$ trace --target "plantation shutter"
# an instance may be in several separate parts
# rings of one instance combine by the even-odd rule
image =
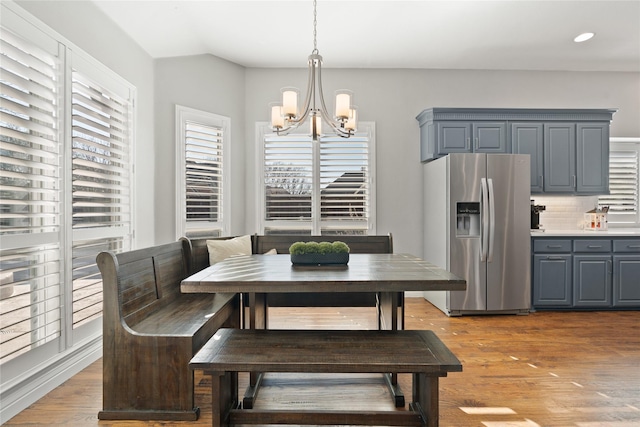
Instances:
[[[369,153],[367,139],[358,136],[347,139],[339,138],[323,140],[320,145],[320,162],[321,198],[320,202],[321,216],[321,221],[347,221],[353,223],[352,227],[357,227],[356,223],[360,222],[366,227],[366,221],[369,216],[368,202],[369,198]]]
[[[372,206],[374,206],[373,173],[375,162],[373,134],[374,125],[361,123],[362,130],[352,137],[324,136],[315,143],[308,135],[294,134],[283,136],[272,134],[263,134],[264,210],[262,229],[265,234],[305,234],[320,235],[365,234],[374,232]]]
[[[186,121],[185,150],[186,209],[186,223],[207,222],[218,222],[222,220],[223,194],[223,128]],[[206,225],[200,227],[207,229]]]
[[[638,155],[638,151],[610,151],[610,194],[599,197],[599,206],[609,206],[609,222],[616,222],[622,217],[634,215],[637,219],[638,211],[639,173],[638,168],[639,162]]]
[[[2,337],[0,344],[0,364],[61,336],[61,288],[62,260],[59,236],[61,229],[61,195],[59,117],[59,60],[57,43],[42,36],[36,42],[23,38],[5,26],[0,28],[0,158],[1,230],[2,248],[0,252],[0,325]]]
[[[130,126],[131,102],[88,77],[85,73],[74,70],[72,76],[72,173],[73,263],[72,267],[73,283],[73,329],[99,317],[102,313],[102,285],[101,276],[95,260],[98,253],[105,250],[117,252],[129,249],[131,224],[131,183]]]
[[[264,184],[266,221],[276,221],[281,220],[302,222],[299,227],[310,230],[310,224],[312,213],[313,166],[314,164],[312,144],[309,138],[304,139],[294,136],[273,136],[265,138],[264,155]]]

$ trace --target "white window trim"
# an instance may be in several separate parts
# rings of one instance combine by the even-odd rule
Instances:
[[[265,220],[265,210],[266,204],[264,188],[264,139],[267,134],[273,133],[268,122],[256,122],[255,129],[255,135],[257,147],[255,160],[256,168],[256,203],[258,213],[255,226],[262,234],[268,225],[274,225],[283,230],[289,228],[293,231],[298,229],[289,222],[272,221],[267,224]],[[372,190],[369,195],[369,218],[367,234],[374,235],[377,233],[376,206],[377,208],[376,195],[376,172],[377,158],[376,160],[375,122],[359,122],[359,132],[367,132],[370,143],[369,151],[370,167],[369,185]],[[324,224],[328,224],[330,229],[334,226],[339,227],[342,223],[334,221],[335,222],[324,222]],[[312,230],[312,235],[319,235],[320,231],[314,226]],[[314,221],[315,224],[320,221]]]
[[[186,202],[185,159],[185,141],[183,137],[186,131],[185,125],[187,121],[193,121],[201,124],[223,128],[223,181],[222,196],[223,200],[222,221],[219,223],[222,235],[228,235],[231,228],[231,186],[230,173],[231,119],[224,116],[176,104],[175,108],[176,148],[176,177],[176,228],[176,239],[187,235],[187,226],[185,206]]]

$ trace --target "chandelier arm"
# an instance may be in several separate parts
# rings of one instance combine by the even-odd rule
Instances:
[[[323,94],[322,82],[321,77],[321,67],[322,66],[318,65],[318,89],[320,100],[320,106],[321,104],[320,112],[323,119],[328,123],[335,133],[342,137],[348,138],[354,134],[350,130],[348,131],[342,127],[343,123],[341,121],[337,121],[329,115],[325,102]]]

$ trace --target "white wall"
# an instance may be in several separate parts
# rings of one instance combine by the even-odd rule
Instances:
[[[154,74],[152,58],[129,38],[92,3],[87,1],[16,1],[17,4],[135,86],[137,90],[136,122],[134,146],[135,154],[135,184],[136,192],[135,213],[136,247],[145,247],[155,243],[154,215],[153,203],[154,199],[155,152],[154,135],[154,118],[153,86]]]

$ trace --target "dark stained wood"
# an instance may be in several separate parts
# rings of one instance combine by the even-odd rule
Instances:
[[[511,426],[592,426],[627,427],[640,425],[640,371],[637,364],[640,359],[640,311],[590,312],[538,312],[523,316],[501,315],[448,317],[422,298],[406,298],[405,330],[433,330],[464,365],[464,372],[450,375],[439,383],[440,424],[448,427]],[[2,419],[3,427],[20,427],[46,425],[76,427],[199,427],[212,426],[211,379],[199,371],[195,371],[195,400],[202,413],[197,421],[98,421],[97,415],[102,403],[102,360],[98,360],[10,420]],[[268,410],[312,410],[340,408],[346,410],[395,410],[378,374],[273,374],[265,375],[255,409]],[[270,309],[271,328],[376,329],[376,313],[374,308],[291,308]],[[460,408],[484,409],[491,413],[491,408],[510,408],[511,414],[469,414]],[[399,374],[399,382],[409,395],[411,375]],[[370,398],[357,404],[347,396],[365,392]],[[239,386],[242,391],[248,383],[248,374],[239,374]]]
[[[290,245],[298,241],[331,241],[340,240],[349,245],[351,253],[393,253],[393,240],[391,234],[385,235],[324,236],[284,235],[261,235],[255,234],[251,236],[253,254],[263,254],[272,249],[276,249],[279,254],[288,254]],[[377,303],[375,293],[358,293],[343,292],[339,295],[334,295],[330,293],[306,293],[302,294],[295,292],[293,293],[282,293],[270,295],[268,302],[269,307],[375,307]],[[193,271],[199,271],[209,266],[208,251],[206,241],[211,239],[200,238],[202,239],[191,239],[194,267]],[[215,239],[225,240],[232,237],[220,237]]]
[[[191,369],[206,371],[212,376],[214,407],[213,427],[230,424],[300,424],[413,425],[438,426],[438,377],[446,376],[448,372],[462,372],[462,366],[455,356],[438,338],[432,331],[389,331],[347,330],[337,331],[315,330],[254,330],[220,329],[215,335],[193,358],[189,365]],[[401,412],[386,413],[354,411],[267,411],[240,409],[237,398],[237,373],[246,371],[318,373],[381,373],[396,372],[413,374],[413,401],[411,405],[411,415]],[[351,399],[368,399],[364,396],[351,396]],[[222,392],[226,388],[231,388],[231,392]]]
[[[218,331],[190,361],[190,368],[208,371],[228,371],[247,372],[252,371],[326,373],[384,373],[388,372],[411,373],[422,372],[445,376],[447,372],[463,371],[460,362],[432,331],[406,330],[402,331],[354,330],[243,330],[223,328]]]
[[[298,269],[292,266],[288,255],[263,255],[241,256],[227,259],[195,274],[182,281],[181,290],[186,293],[201,292],[216,292],[295,293],[318,292],[338,293],[347,292],[393,292],[439,290],[466,290],[466,284],[464,280],[419,258],[404,254],[351,254],[348,269]]]
[[[194,401],[193,373],[187,367],[189,360],[221,326],[239,327],[239,296],[235,294],[181,294],[179,282],[189,274],[191,254],[182,241],[118,254],[103,252],[96,257],[103,281],[103,407],[98,415],[100,419],[196,420],[200,412]]]

